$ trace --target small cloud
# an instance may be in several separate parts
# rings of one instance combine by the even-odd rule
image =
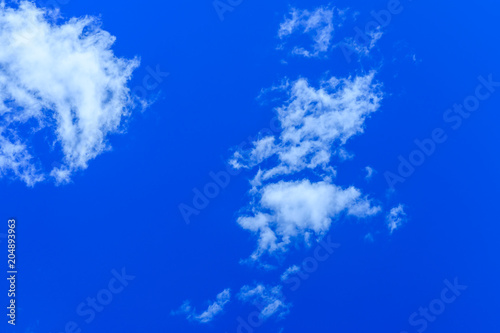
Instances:
[[[382,38],[383,34],[379,26],[378,28],[368,33],[362,33],[356,37],[352,37],[344,38],[344,40],[334,46],[336,47],[340,47],[346,57],[350,57],[351,54],[355,53],[359,56],[369,56],[370,52],[375,46],[378,41]]]
[[[287,281],[291,275],[295,274],[300,271],[300,267],[296,265],[294,265],[290,267],[281,275],[281,281]]]
[[[419,59],[415,53],[413,53],[408,56],[415,65],[417,65],[421,63],[423,61],[420,58]]]
[[[260,309],[260,317],[265,320],[273,316],[276,316],[281,319],[287,315],[291,305],[286,303],[282,294],[281,286],[274,286],[274,287],[257,284],[254,288],[247,285],[242,287],[238,296],[239,300],[247,303],[251,303],[255,306]]]
[[[292,52],[293,54],[300,55],[308,58],[317,57],[321,54],[327,52],[330,48],[335,26],[341,25],[344,20],[344,12],[339,9],[327,7],[317,7],[314,11],[302,10],[292,8],[285,20],[281,23],[278,36],[281,40],[295,33],[310,35],[313,41],[310,45],[304,46],[294,46]],[[278,49],[283,49],[283,45],[279,45]]]
[[[192,317],[191,316],[192,308],[189,301],[185,301],[180,307],[179,309],[171,312],[171,315],[179,315],[184,314],[188,315],[188,318]]]
[[[370,180],[375,172],[375,170],[369,166],[367,166],[365,167],[365,171],[366,173],[365,178],[367,181]]]
[[[231,294],[230,289],[226,289],[220,293],[216,296],[216,300],[211,304],[208,307],[205,311],[200,314],[196,314],[196,310],[191,306],[189,301],[185,301],[178,310],[171,312],[171,315],[185,315],[187,319],[191,321],[195,321],[199,323],[207,323],[213,321],[214,317],[223,311],[224,307],[230,300]]]
[[[407,214],[405,213],[403,205],[399,204],[397,207],[393,207],[390,211],[386,216],[386,222],[389,229],[391,233],[398,228],[407,221]]]

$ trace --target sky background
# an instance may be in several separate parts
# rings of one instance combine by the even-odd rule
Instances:
[[[426,332],[492,332],[498,330],[497,312],[500,307],[497,210],[500,184],[499,131],[500,89],[491,95],[456,131],[442,120],[446,110],[475,92],[479,75],[500,80],[500,48],[497,42],[500,5],[495,1],[440,3],[422,0],[402,1],[403,11],[394,17],[368,56],[347,61],[339,48],[331,48],[325,55],[311,60],[279,49],[278,29],[292,8],[311,10],[327,5],[359,13],[334,32],[336,42],[355,35],[353,28],[371,22],[370,11],[387,9],[387,1],[294,1],[290,2],[244,1],[220,20],[211,2],[159,1],[129,2],[71,1],[58,7],[65,18],[93,15],[102,19],[102,28],[118,38],[112,48],[116,56],[126,58],[140,57],[141,62],[128,85],[131,89],[142,86],[149,67],[170,73],[146,97],[155,100],[147,110],[134,109],[123,134],[108,136],[112,150],[90,161],[87,169],[76,172],[68,185],[45,181],[31,187],[8,174],[0,179],[1,219],[17,218],[18,311],[16,328],[7,325],[3,314],[2,332],[65,332],[66,323],[74,320],[83,332],[237,332],[239,317],[245,318],[257,308],[236,297],[243,284],[283,285],[282,291],[290,307],[284,316],[272,316],[253,332],[418,332],[407,320],[411,314],[440,296],[447,280],[457,280],[468,288],[427,327]],[[210,172],[224,171],[235,147],[271,124],[277,104],[270,96],[259,97],[261,90],[280,84],[285,77],[294,80],[306,76],[313,86],[328,76],[344,77],[365,73],[376,69],[375,80],[382,84],[383,98],[380,108],[365,121],[365,132],[350,139],[344,148],[355,156],[337,165],[336,185],[358,187],[384,209],[379,215],[365,219],[343,216],[333,222],[326,235],[341,246],[293,291],[279,280],[284,270],[313,255],[316,244],[293,247],[276,261],[275,270],[242,263],[254,251],[257,237],[238,225],[239,211],[249,203],[248,189],[254,171],[244,171],[230,178],[230,184],[187,224],[179,211],[179,203],[192,204],[194,188],[201,189],[211,181]],[[414,140],[428,138],[435,128],[443,128],[449,137],[407,180],[390,190],[383,173],[397,172],[400,154],[406,158],[416,148]],[[88,297],[95,297],[122,268],[135,277],[89,324],[74,309]],[[173,314],[187,299],[199,314],[227,287],[232,290],[231,301],[208,324]],[[385,214],[400,203],[405,206],[406,221],[391,234],[386,225]],[[365,180],[366,165],[376,170],[370,181]]]

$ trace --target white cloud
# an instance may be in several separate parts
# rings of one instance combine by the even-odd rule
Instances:
[[[300,271],[300,267],[296,265],[292,265],[294,266],[290,266],[281,276],[281,281],[287,281],[291,275],[298,273]]]
[[[21,1],[18,7],[10,8],[3,3],[0,7],[0,90],[0,176],[10,174],[31,185],[48,178],[60,183],[69,181],[73,172],[87,168],[89,161],[110,148],[107,140],[108,134],[119,132],[124,119],[129,115],[133,103],[127,84],[133,71],[139,64],[137,59],[129,60],[115,57],[111,48],[116,38],[100,28],[100,22],[94,17],[73,18],[63,23],[58,23],[54,13],[38,8],[31,2]],[[47,143],[47,154],[42,156],[34,147],[33,140]],[[57,162],[55,166],[41,162],[49,159]]]
[[[237,222],[245,229],[258,234],[258,248],[252,255],[252,259],[257,259],[266,252],[285,251],[293,239],[301,238],[307,242],[312,235],[322,237],[329,229],[333,220],[339,217],[341,213],[358,217],[366,217],[378,213],[380,208],[372,205],[369,199],[363,197],[358,189],[351,187],[344,189],[325,181],[312,183],[307,179],[299,181],[283,181],[266,185],[258,193],[258,203],[252,206],[252,214],[239,217]]]
[[[299,10],[293,7],[285,19],[281,24],[279,29],[278,36],[282,40],[295,33],[306,34],[311,36],[312,40],[312,44],[305,47],[294,46],[292,53],[306,57],[316,57],[323,53],[327,52],[330,48],[335,26],[340,25],[344,19],[344,12],[334,8],[324,7],[320,7],[311,12],[307,10]]]
[[[43,176],[38,174],[33,162],[33,158],[29,153],[25,144],[21,143],[19,139],[14,135],[12,135],[10,140],[6,139],[5,134],[5,128],[0,128],[0,176],[6,175],[10,172],[30,186],[34,185],[37,182],[43,180]]]
[[[407,214],[405,213],[403,205],[400,204],[399,206],[393,207],[390,211],[386,216],[386,222],[389,229],[391,233],[405,223],[407,219]]]
[[[211,304],[210,304],[206,310],[199,314],[197,314],[195,309],[191,306],[189,301],[185,301],[181,307],[177,311],[173,311],[171,315],[185,315],[187,319],[201,323],[207,323],[213,321],[214,317],[223,311],[224,307],[230,300],[231,294],[229,289],[225,289],[220,293],[216,296],[216,300]]]
[[[239,150],[233,156],[230,162],[235,168],[251,168],[260,166],[251,182],[252,188],[250,194],[252,198],[249,208],[249,212],[239,217],[238,222],[243,228],[258,235],[258,246],[250,259],[257,260],[264,254],[285,252],[292,241],[303,240],[309,245],[312,236],[320,238],[329,230],[332,222],[344,214],[362,218],[378,213],[380,208],[372,205],[370,200],[354,187],[341,188],[331,182],[336,173],[331,159],[336,155],[339,162],[350,156],[343,147],[350,138],[364,131],[364,122],[369,115],[378,110],[382,96],[379,85],[373,82],[374,72],[367,75],[344,79],[331,78],[318,88],[311,87],[305,78],[286,85],[288,99],[284,104],[276,109],[281,126],[281,132],[278,137],[268,136],[253,142],[253,148],[245,151]],[[304,178],[306,170],[311,174]]]
[[[293,46],[291,53],[308,58],[319,57],[325,54],[332,49],[336,48],[340,48],[350,63],[351,55],[355,54],[359,56],[368,56],[377,43],[383,36],[382,26],[378,26],[368,31],[364,31],[358,27],[355,27],[353,36],[345,37],[341,40],[334,42],[334,34],[336,30],[341,27],[346,20],[356,18],[357,14],[347,16],[348,9],[342,10],[329,6],[322,6],[311,11],[292,8],[286,16],[284,20],[280,25],[278,36],[283,42],[278,47],[278,49],[284,49],[289,39],[295,37],[293,41],[303,46]]]
[[[310,86],[307,80],[299,79],[291,84],[287,85],[287,94],[289,98],[284,105],[276,109],[282,129],[279,138],[265,137],[253,143],[254,148],[248,151],[237,151],[230,162],[236,168],[249,168],[257,165],[272,156],[276,155],[279,163],[274,167],[262,172],[259,177],[265,180],[281,175],[290,174],[306,169],[314,169],[319,167],[331,174],[335,173],[333,169],[328,167],[333,155],[338,155],[341,159],[345,152],[342,147],[351,137],[364,131],[364,122],[369,115],[379,109],[382,96],[379,85],[373,82],[375,73],[371,73],[353,78],[339,79],[333,77],[322,83],[318,89]]]
[[[336,47],[340,47],[345,56],[350,60],[350,56],[355,53],[360,56],[369,56],[370,52],[375,46],[378,41],[382,38],[383,34],[380,27],[367,33],[360,33],[358,32],[356,37],[347,37],[339,43],[334,46]]]
[[[365,169],[366,173],[365,178],[366,180],[370,180],[375,172],[375,170],[369,166],[366,166]]]
[[[282,318],[288,314],[291,304],[286,303],[282,294],[281,286],[266,286],[262,284],[258,284],[253,287],[246,285],[242,287],[238,295],[238,299],[244,302],[251,303],[260,309],[260,315],[262,319],[267,319],[275,315],[279,318]]]

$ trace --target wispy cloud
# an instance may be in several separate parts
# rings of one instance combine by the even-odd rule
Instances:
[[[375,171],[372,167],[368,166],[366,166],[365,169],[366,174],[365,177],[366,180],[370,180],[375,172]]]
[[[345,156],[345,151],[342,147],[351,137],[364,132],[364,122],[369,115],[379,109],[382,96],[380,85],[374,82],[375,71],[366,75],[340,79],[332,77],[326,81],[322,81],[319,88],[312,87],[307,80],[302,78],[286,86],[285,94],[288,100],[281,106],[276,109],[282,130],[278,138],[270,135],[254,142],[251,150],[236,152],[230,162],[235,168],[251,168],[272,157],[276,157],[278,161],[275,166],[259,174],[255,181],[270,179],[277,176],[293,173],[306,169],[322,168],[326,170],[334,155],[341,157]]]
[[[404,206],[400,204],[400,205],[397,206],[392,208],[386,216],[386,222],[389,229],[391,233],[405,223],[407,219],[407,215],[404,210]]]
[[[267,286],[262,284],[258,284],[253,286],[246,285],[242,287],[237,297],[241,301],[252,304],[260,310],[260,317],[265,320],[275,315],[278,318],[282,318],[288,314],[291,304],[286,303],[282,294],[282,286]]]
[[[364,122],[368,116],[379,108],[382,94],[372,72],[367,75],[344,79],[331,78],[327,81],[322,82],[320,88],[313,88],[304,78],[286,85],[286,102],[276,109],[282,130],[279,136],[269,136],[256,140],[250,150],[236,152],[230,162],[236,168],[259,168],[251,182],[252,188],[250,192],[251,200],[247,213],[243,213],[238,219],[238,223],[245,229],[258,235],[258,247],[251,257],[255,261],[263,254],[284,252],[293,240],[304,240],[307,244],[312,236],[320,237],[328,231],[332,222],[343,213],[358,217],[367,217],[379,212],[380,208],[371,204],[371,201],[356,188],[352,186],[345,188],[335,185],[332,180],[336,173],[332,163],[342,161],[348,154],[343,147],[350,138],[364,131]]]
[[[124,119],[128,116],[133,106],[133,102],[127,84],[139,61],[117,58],[111,48],[116,38],[100,28],[100,21],[94,17],[73,18],[61,23],[59,18],[27,1],[22,1],[17,7],[8,7],[3,2],[0,6],[0,100],[0,176],[11,175],[31,185],[49,178],[58,183],[68,182],[75,171],[87,168],[89,161],[110,148],[107,138],[110,133],[119,132]],[[48,142],[45,155],[34,149],[33,138],[42,142]]]
[[[281,281],[287,281],[291,275],[295,274],[301,270],[299,266],[295,265],[293,265],[286,269],[284,273],[281,276]]]
[[[356,54],[359,56],[368,56],[370,52],[376,45],[378,41],[382,38],[383,34],[381,27],[377,27],[377,28],[371,31],[367,32],[363,32],[358,28],[355,29],[356,33],[355,37],[346,37],[340,42],[335,45],[335,48],[339,46],[349,63],[351,54]]]
[[[230,289],[225,289],[220,293],[216,296],[216,300],[210,304],[206,310],[201,313],[197,314],[196,309],[191,306],[189,301],[185,301],[178,310],[172,311],[171,315],[185,315],[188,320],[195,321],[201,323],[206,323],[210,322],[219,314],[224,310],[224,306],[230,301],[231,295]]]
[[[354,27],[354,33],[348,32],[348,36],[334,39],[337,32],[347,22],[356,20],[357,13],[349,14],[350,9],[339,9],[332,6],[320,6],[311,11],[292,8],[286,16],[280,26],[278,33],[278,37],[282,42],[278,45],[278,49],[287,49],[288,44],[292,44],[290,54],[302,56],[306,58],[316,58],[327,57],[328,52],[334,49],[340,49],[348,62],[351,62],[351,56],[356,55],[361,58],[369,56],[372,50],[383,35],[383,28],[386,24],[382,24],[377,21],[371,21],[365,26],[370,26],[370,29],[365,28],[364,30],[359,27]]]
[[[344,20],[344,12],[335,8],[326,6],[317,8],[313,11],[303,10],[292,8],[281,24],[278,35],[281,40],[287,39],[292,35],[299,35],[306,34],[313,40],[306,46],[294,46],[291,53],[307,57],[316,57],[328,51],[331,45],[335,27],[340,25]]]

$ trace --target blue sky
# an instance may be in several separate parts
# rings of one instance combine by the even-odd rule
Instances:
[[[0,172],[1,214],[0,247],[6,248],[7,219],[17,220],[17,322],[13,328],[3,314],[2,332],[321,332],[495,332],[500,327],[495,319],[500,305],[497,256],[498,250],[497,200],[500,186],[497,125],[500,118],[500,49],[496,43],[499,6],[495,1],[442,3],[419,0],[383,1],[298,1],[271,3],[263,1],[135,2],[59,0],[17,4],[9,1],[0,8]]]

